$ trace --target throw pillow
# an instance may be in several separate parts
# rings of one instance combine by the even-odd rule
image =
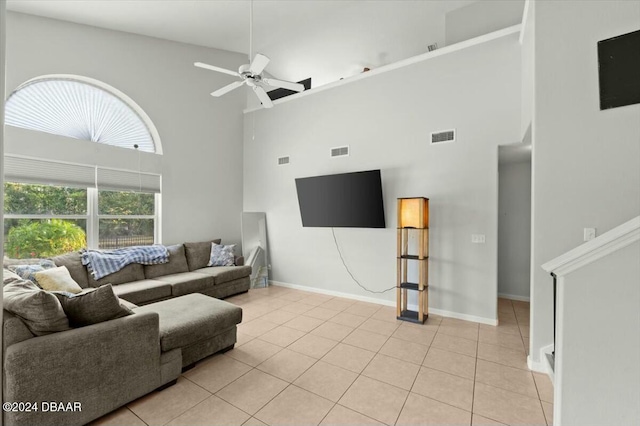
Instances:
[[[211,249],[211,253],[209,262],[206,266],[234,266],[234,260],[235,258],[234,253],[235,245],[223,245],[212,243]]]
[[[21,318],[25,324],[34,335],[39,336],[70,329],[68,320],[60,303],[55,295],[39,288],[30,281],[21,279],[9,283],[3,287],[3,305],[4,309]]]
[[[53,261],[45,259],[41,259],[37,264],[32,264],[14,265],[7,267],[12,271],[24,279],[29,280],[38,285],[37,279],[35,275],[38,272],[57,267]]]
[[[44,289],[50,291],[63,291],[71,293],[80,293],[82,289],[73,279],[65,266],[53,268],[35,273],[35,277],[39,285]]]
[[[206,267],[209,260],[210,260],[211,246],[212,243],[220,244],[221,240],[218,239],[208,241],[191,243],[187,242],[184,243],[185,250],[189,271],[192,271]]]
[[[99,323],[133,314],[130,309],[120,304],[119,300],[113,291],[111,284],[107,284],[95,289],[88,289],[79,294],[75,294],[64,292],[54,292],[55,297],[57,297],[61,304],[64,311],[67,316],[72,327],[81,327]]]
[[[9,283],[17,280],[21,280],[22,278],[14,272],[13,272],[8,269],[3,269],[3,285],[5,285]]]

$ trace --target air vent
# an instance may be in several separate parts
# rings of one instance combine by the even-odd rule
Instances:
[[[443,143],[450,142],[455,142],[455,129],[450,130],[440,131],[431,133],[431,144]]]
[[[290,158],[289,156],[285,156],[283,157],[279,157],[278,160],[278,165],[285,165],[290,163]]]
[[[349,156],[349,146],[342,146],[344,147],[339,147],[331,148],[330,152],[330,156],[333,157]]]

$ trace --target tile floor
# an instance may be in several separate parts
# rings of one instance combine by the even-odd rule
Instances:
[[[529,330],[529,303],[499,299],[500,326],[496,327],[431,315],[424,326],[395,320],[394,308],[273,286],[226,299],[243,307],[244,320],[238,329],[238,343],[232,351],[203,360],[180,377],[177,384],[165,390],[151,393],[96,421],[92,425],[385,425],[552,425],[553,387],[546,375],[529,372],[526,364]]]

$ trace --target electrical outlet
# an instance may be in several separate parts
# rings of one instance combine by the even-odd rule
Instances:
[[[585,242],[594,239],[596,236],[596,229],[594,228],[584,228],[583,233],[583,238]]]
[[[485,243],[485,235],[483,234],[472,234],[472,238],[471,239],[472,243]]]

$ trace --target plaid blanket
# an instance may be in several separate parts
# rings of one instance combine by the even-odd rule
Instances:
[[[95,280],[97,280],[120,270],[132,263],[138,263],[148,265],[166,263],[169,261],[169,253],[165,246],[159,245],[151,246],[136,246],[113,250],[104,251],[96,250],[89,250],[85,249],[81,252],[82,264],[89,268]]]

